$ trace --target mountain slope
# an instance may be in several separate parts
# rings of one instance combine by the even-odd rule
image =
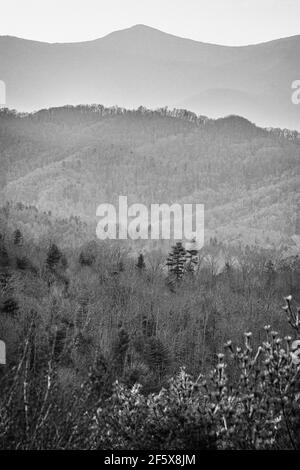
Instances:
[[[127,107],[137,107],[142,103],[148,107],[175,106],[180,105],[201,114],[220,116],[232,113],[241,114],[260,125],[278,127],[300,128],[300,109],[291,102],[291,83],[299,77],[300,61],[300,36],[282,39],[252,46],[230,47],[208,44],[181,38],[141,25],[112,33],[103,38],[82,43],[62,44],[51,44],[0,36],[0,78],[7,83],[7,105],[23,111],[67,104],[92,103],[118,104]],[[232,94],[218,109],[219,97],[223,90],[231,90]],[[249,97],[245,100],[236,99],[241,93]],[[208,98],[213,93],[212,100]]]
[[[127,195],[129,204],[139,202],[148,206],[152,203],[205,203],[206,236],[217,232],[219,238],[246,243],[278,243],[284,239],[286,244],[296,232],[296,221],[300,203],[299,194],[300,146],[299,138],[295,136],[290,140],[274,131],[267,131],[257,127],[247,120],[236,116],[215,120],[196,119],[194,115],[178,111],[176,118],[164,111],[156,112],[141,109],[134,111],[115,109],[80,107],[65,107],[23,116],[0,113],[0,132],[1,154],[5,160],[7,168],[5,186],[1,193],[2,201],[8,200],[32,205],[43,211],[52,211],[53,215],[66,218],[76,214],[89,223],[96,224],[96,208],[101,202],[118,204],[118,195]]]

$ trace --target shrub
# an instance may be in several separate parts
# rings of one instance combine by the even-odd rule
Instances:
[[[300,340],[293,340],[289,335],[283,339],[267,325],[265,329],[265,341],[255,350],[252,345],[252,332],[245,333],[243,347],[233,348],[231,341],[225,344],[227,355],[219,353],[216,366],[207,377],[200,375],[195,382],[182,368],[178,376],[170,380],[168,389],[163,388],[159,393],[144,396],[139,385],[127,388],[117,382],[112,396],[103,408],[97,410],[93,427],[94,436],[93,441],[96,448],[103,447],[109,449],[207,449],[215,447],[221,449],[245,449],[300,448],[299,430],[300,416]],[[289,295],[285,309],[288,313],[290,324],[299,332],[299,312],[292,309]],[[231,380],[226,373],[228,366],[235,367],[237,374]]]
[[[107,395],[111,379],[108,362],[99,354],[86,378],[76,382],[67,391],[60,389],[60,383],[65,383],[64,374],[68,373],[67,382],[72,383],[74,377],[70,369],[62,368],[57,359],[56,342],[50,342],[51,348],[40,356],[39,369],[31,369],[34,327],[33,323],[26,336],[23,351],[19,361],[3,379],[5,386],[0,402],[0,448],[37,449],[55,448],[64,449],[152,449],[159,450],[194,449],[272,449],[276,448],[299,449],[300,397],[300,340],[287,336],[283,339],[267,325],[264,329],[265,339],[258,348],[253,348],[253,335],[249,332],[245,333],[243,346],[234,347],[230,340],[225,344],[225,353],[219,353],[214,369],[207,375],[200,375],[196,380],[182,368],[178,374],[169,380],[169,384],[157,393],[145,393],[138,383],[129,388],[117,381],[114,385],[112,394]],[[292,308],[290,295],[285,308],[291,325],[299,335],[299,311]],[[127,338],[122,349],[118,348],[123,354],[127,347]],[[120,338],[127,337],[122,330]]]
[[[93,448],[116,449],[133,449],[137,450],[152,449],[160,450],[185,449],[211,449],[216,447],[216,437],[209,414],[205,410],[202,404],[203,400],[197,391],[197,386],[186,373],[183,369],[178,376],[170,381],[168,389],[162,389],[158,394],[142,395],[140,386],[136,385],[129,389],[116,382],[112,396],[104,408],[99,408],[94,418],[93,431]]]

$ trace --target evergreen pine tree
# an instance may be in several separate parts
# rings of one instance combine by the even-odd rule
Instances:
[[[6,247],[5,247],[4,243],[1,242],[1,239],[0,241],[0,267],[5,267],[9,266],[9,256]]]
[[[140,254],[137,261],[136,267],[140,269],[145,269],[146,265],[145,264],[144,257],[142,253],[140,253]]]
[[[18,229],[16,230],[15,231],[13,235],[13,241],[14,245],[18,245],[17,246],[21,245],[23,240],[23,236],[20,230]]]
[[[2,306],[1,307],[1,312],[4,313],[11,315],[15,315],[19,311],[19,307],[18,303],[14,298],[10,297],[4,301]]]
[[[174,277],[176,281],[179,281],[183,276],[185,270],[186,258],[186,251],[182,244],[182,242],[177,242],[175,246],[172,247],[172,251],[167,259],[167,264],[169,271]]]
[[[51,270],[52,270],[56,267],[60,260],[62,256],[62,254],[58,248],[55,244],[51,244],[51,245],[48,251],[46,262],[47,267]]]

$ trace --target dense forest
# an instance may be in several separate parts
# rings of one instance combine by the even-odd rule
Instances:
[[[113,108],[79,106],[51,109],[23,115],[4,110],[0,114],[1,184],[0,239],[0,340],[5,341],[7,364],[0,366],[0,449],[299,449],[300,402],[299,385],[300,344],[299,317],[300,289],[299,226],[299,134],[284,130],[259,128],[245,119],[235,116],[214,120],[182,110],[148,110],[142,107],[135,111]],[[102,202],[114,203],[121,194],[128,195],[129,202],[153,203],[205,203],[205,245],[200,249],[188,249],[184,242],[164,244],[138,241],[100,240],[96,238],[96,207]]]
[[[300,142],[299,135],[295,132],[259,128],[245,119],[235,116],[213,120],[182,110],[171,111],[166,108],[153,112],[142,107],[135,111],[97,106],[79,106],[50,109],[23,115],[3,110],[0,114],[0,148],[3,166],[1,199],[36,206],[41,212],[50,211],[60,218],[79,216],[85,222],[95,223],[96,208],[103,202],[116,204],[119,195],[128,195],[128,203],[197,203],[205,205],[205,223],[207,240],[214,236],[223,241],[258,245],[270,248],[282,244],[291,247],[299,246],[299,232],[297,218],[299,203],[299,168]]]
[[[232,247],[213,238],[199,252],[187,251],[180,242],[172,248],[168,256],[156,250],[134,257],[126,245],[96,240],[82,242],[88,227],[77,218],[62,222],[32,207],[7,205],[1,209],[1,261],[0,338],[5,340],[7,351],[7,366],[1,366],[0,429],[0,447],[25,449],[60,448],[124,449],[155,448],[167,449],[211,448],[299,448],[299,402],[299,317],[295,305],[299,302],[300,256],[287,256],[285,251],[246,246]],[[19,228],[10,229],[12,219],[15,227],[22,218],[30,223],[35,214],[37,225],[44,226],[44,237],[38,240],[26,237]],[[65,225],[76,239],[76,244],[62,247],[50,240],[55,226],[66,236]],[[226,260],[223,268],[218,267],[220,256]],[[283,298],[288,292],[287,306],[282,309]],[[225,360],[223,350],[224,343],[228,352]]]

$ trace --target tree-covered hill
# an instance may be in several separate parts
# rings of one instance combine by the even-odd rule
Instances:
[[[134,111],[100,106],[68,106],[22,115],[3,110],[0,114],[0,141],[2,173],[2,199],[33,205],[42,211],[49,211],[61,218],[79,216],[87,222],[95,223],[96,208],[102,202],[117,203],[118,195],[128,195],[128,203],[139,202],[147,204],[180,202],[205,204],[206,227],[208,235],[217,232],[221,238],[263,244],[293,243],[290,238],[296,234],[296,221],[299,204],[299,177],[300,145],[297,133],[259,128],[242,117],[234,116],[213,120],[182,110],[169,111],[165,108],[155,111],[140,108]]]

